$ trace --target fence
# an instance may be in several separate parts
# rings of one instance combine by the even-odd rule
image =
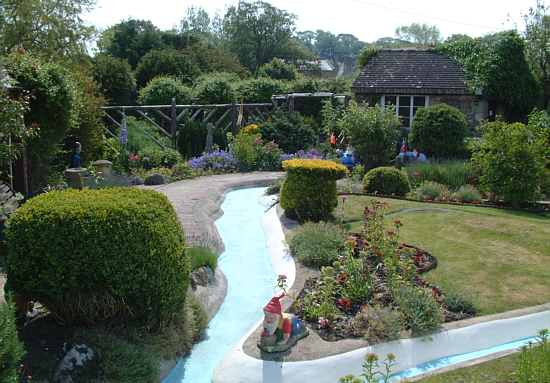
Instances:
[[[195,105],[178,105],[174,99],[171,105],[137,106],[110,106],[102,107],[103,114],[107,122],[105,130],[107,135],[118,138],[119,134],[112,127],[122,129],[126,117],[132,115],[143,119],[147,121],[162,134],[171,139],[172,144],[175,149],[178,129],[182,128],[181,121],[199,121],[212,124],[213,129],[221,129],[225,132],[229,131],[236,133],[240,127],[248,121],[265,118],[275,106],[271,103],[227,104]],[[154,137],[144,132],[149,138],[160,146],[165,146]]]

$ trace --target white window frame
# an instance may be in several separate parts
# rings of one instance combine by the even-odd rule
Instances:
[[[393,95],[382,95],[380,101],[381,105],[385,108],[385,102],[386,96],[392,97],[396,97],[396,103],[395,107],[396,111],[396,117],[400,117],[399,115],[400,97],[410,97],[410,102],[409,106],[410,110],[409,115],[409,126],[406,126],[406,128],[411,128],[413,119],[414,118],[413,114],[414,106],[414,97],[425,97],[425,103],[424,107],[428,107],[430,104],[430,100],[429,95],[424,95],[418,94],[412,95],[398,94]]]

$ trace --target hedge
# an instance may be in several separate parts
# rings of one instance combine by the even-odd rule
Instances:
[[[331,161],[314,159],[296,159],[292,160],[282,161],[283,169],[287,171],[287,177],[281,189],[281,205],[288,217],[302,222],[307,221],[316,221],[327,220],[330,216],[332,211],[337,205],[337,201],[336,180],[345,176],[348,171],[346,167]]]
[[[410,188],[407,174],[399,169],[391,167],[379,167],[371,170],[364,176],[363,183],[365,192],[370,193],[379,193],[385,195],[396,195],[403,196],[409,192]]]
[[[24,355],[24,351],[23,346],[18,337],[15,316],[15,310],[12,303],[9,302],[0,304],[0,382],[5,383],[15,383],[19,382],[19,377],[18,370],[21,360]]]
[[[10,285],[14,292],[20,296],[41,302],[62,323],[94,323],[104,320],[125,321],[130,319],[151,329],[169,321],[183,308],[191,263],[184,254],[184,236],[173,208],[166,197],[154,191],[124,188],[94,190],[71,190],[50,192],[31,199],[10,217],[6,233],[8,245],[7,272]]]

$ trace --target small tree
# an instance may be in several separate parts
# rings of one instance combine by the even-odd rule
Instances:
[[[538,129],[519,123],[510,124],[500,121],[485,124],[482,128],[483,134],[481,141],[474,150],[472,162],[480,171],[480,181],[485,190],[491,192],[513,206],[518,207],[521,203],[530,202],[536,199],[538,188],[542,179],[544,170],[547,134]]]
[[[163,50],[153,50],[146,54],[139,62],[136,69],[136,78],[139,86],[144,86],[151,80],[156,77],[162,75],[171,76],[177,78],[185,83],[191,84],[196,76],[200,75],[200,70],[191,57],[173,49],[167,49]]]
[[[94,80],[98,83],[100,89],[108,101],[112,105],[130,105],[135,100],[136,92],[136,81],[130,65],[127,61],[103,54],[95,57],[93,71]]]
[[[393,109],[387,108],[361,106],[354,102],[352,102],[339,121],[342,130],[349,138],[351,144],[355,150],[356,155],[364,162],[367,168],[372,168],[385,165],[395,156],[395,149],[400,133],[400,123]]]
[[[259,76],[267,77],[278,80],[286,80],[291,81],[297,79],[297,71],[295,65],[285,63],[282,59],[275,58],[270,62],[261,66],[258,72]]]
[[[180,81],[174,78],[161,76],[154,79],[145,87],[141,89],[138,100],[139,103],[143,105],[168,105],[172,103],[172,98],[176,98],[176,103],[181,104],[190,104],[192,100],[192,90]]]
[[[464,153],[465,149],[464,139],[466,137],[468,124],[464,114],[456,108],[445,104],[437,104],[426,108],[422,108],[417,111],[412,126],[412,130],[410,136],[411,145],[429,156],[440,158],[453,158],[459,156]]]
[[[235,81],[238,81],[238,76],[226,73],[217,73],[213,74],[203,75],[197,82],[194,89],[195,96],[201,104],[227,104],[236,101],[236,92],[234,86]]]

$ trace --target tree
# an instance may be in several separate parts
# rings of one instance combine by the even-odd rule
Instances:
[[[101,91],[111,105],[130,105],[134,101],[136,90],[136,80],[129,64],[124,60],[107,55],[101,54],[95,57],[93,61],[94,65],[93,70],[94,79],[98,84]]]
[[[211,32],[211,21],[210,17],[208,13],[204,8],[192,6],[186,9],[186,14],[180,23],[180,30],[184,33],[189,33],[206,34]]]
[[[135,68],[142,57],[150,51],[154,49],[162,49],[164,46],[162,39],[162,32],[153,24],[149,21],[130,19],[112,26],[102,33],[98,46],[102,52],[107,53],[118,58],[127,60],[130,65]]]
[[[0,4],[0,49],[5,54],[18,47],[34,53],[50,57],[64,57],[85,52],[85,44],[92,36],[94,28],[85,25],[81,17],[82,12],[91,10],[96,0],[3,0]]]
[[[533,70],[543,87],[544,97],[544,105],[547,106],[550,102],[550,7],[545,6],[541,0],[537,0],[536,5],[530,9],[528,14],[524,16],[525,26],[525,40],[527,57]]]
[[[430,26],[426,24],[413,23],[408,26],[402,26],[397,28],[395,33],[397,38],[403,40],[411,42],[417,45],[424,46],[434,46],[442,42],[441,34],[439,30],[436,25]]]
[[[143,87],[152,79],[160,75],[166,75],[178,78],[185,83],[191,84],[194,78],[200,74],[200,70],[191,57],[179,51],[172,49],[166,49],[162,50],[154,50],[149,52],[140,60],[136,70],[136,78],[139,86]]]
[[[270,62],[261,66],[259,69],[259,76],[267,77],[278,80],[285,80],[292,81],[296,79],[297,75],[297,71],[295,65],[285,63],[283,60],[275,58]]]
[[[262,65],[274,58],[285,55],[291,42],[295,28],[295,16],[285,11],[272,6],[268,2],[258,1],[250,2],[242,1],[237,5],[229,7],[225,16],[223,25],[224,33],[228,46],[239,58],[240,62],[254,72]]]

